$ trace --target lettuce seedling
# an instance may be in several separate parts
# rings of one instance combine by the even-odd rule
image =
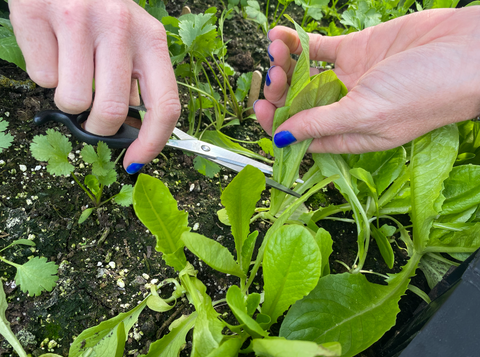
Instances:
[[[104,188],[112,184],[116,181],[117,175],[115,168],[116,162],[111,162],[111,151],[105,143],[99,142],[96,150],[92,145],[85,145],[80,152],[84,162],[91,165],[92,169],[92,174],[85,176],[83,184],[75,172],[75,168],[68,158],[72,149],[72,145],[66,137],[59,132],[52,129],[48,129],[45,135],[38,135],[34,137],[30,147],[33,157],[40,161],[48,161],[47,170],[51,175],[71,176],[87,195],[96,209],[113,199],[118,204],[122,206],[129,206],[132,202],[132,197],[133,187],[130,185],[123,185],[119,193],[103,201],[102,198]],[[78,222],[81,224],[90,216],[94,208],[87,208],[82,213]]]

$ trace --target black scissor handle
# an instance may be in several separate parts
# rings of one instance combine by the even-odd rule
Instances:
[[[138,137],[139,129],[133,127],[126,124],[123,124],[115,135],[109,136],[102,136],[93,134],[86,131],[82,128],[82,123],[86,121],[89,115],[89,110],[80,114],[68,114],[58,110],[45,110],[36,114],[34,118],[34,123],[37,125],[42,125],[50,121],[55,121],[64,124],[78,140],[95,146],[100,141],[104,141],[110,148],[128,148],[131,143]],[[138,110],[134,108],[129,108],[128,116],[138,119],[140,119],[140,115]]]

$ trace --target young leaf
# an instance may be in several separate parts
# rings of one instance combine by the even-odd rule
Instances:
[[[179,35],[186,46],[189,52],[205,57],[209,56],[217,47],[215,41],[217,33],[216,26],[212,23],[212,19],[216,19],[213,13],[203,14],[187,14],[180,17],[179,30]]]
[[[52,262],[47,262],[46,257],[38,258],[40,257],[35,257],[22,265],[16,264],[12,264],[17,268],[17,272],[15,278],[16,283],[18,284],[23,292],[27,292],[31,296],[39,296],[43,290],[50,291],[54,288],[58,279],[57,273],[58,271],[58,266]]]
[[[248,4],[245,8],[245,11],[248,19],[253,21],[259,24],[266,34],[267,30],[267,19],[265,15],[261,9],[259,4],[258,1],[254,0],[248,0],[247,3]]]
[[[11,329],[10,324],[6,317],[5,313],[8,306],[3,286],[3,281],[0,281],[0,335],[4,337],[7,341],[14,349],[20,357],[28,357],[22,346]]]
[[[190,301],[193,303],[198,314],[193,333],[192,357],[202,356],[206,356],[219,347],[223,337],[222,332],[223,328],[223,324],[218,318],[219,314],[213,308],[211,299],[206,293],[206,286],[194,276],[196,273],[191,265],[188,262],[186,268],[179,273],[179,276],[183,286],[187,291]]]
[[[239,102],[243,101],[248,94],[251,86],[252,78],[252,72],[247,72],[249,73],[244,73],[240,75],[240,76],[237,80],[237,88],[235,92],[235,96],[238,102]]]
[[[445,200],[442,206],[441,214],[444,215],[458,213],[480,204],[480,185],[478,185],[480,178],[480,166],[476,165],[463,165],[454,167],[450,173],[448,179],[444,181],[445,187],[443,193]]]
[[[237,259],[243,272],[250,261],[246,262],[242,261],[242,251],[243,245],[249,233],[250,219],[254,212],[256,204],[260,198],[262,192],[265,188],[265,176],[260,170],[251,166],[246,166],[232,181],[225,189],[221,196],[221,201],[227,211],[233,234],[235,241],[235,246],[237,253]]]
[[[178,251],[184,256],[183,251],[180,250],[184,245],[181,239],[182,233],[191,230],[188,226],[188,213],[184,211],[178,211],[177,202],[173,197],[167,187],[159,180],[144,174],[140,174],[135,185],[133,195],[133,206],[137,216],[140,220],[156,237],[157,241],[156,250],[166,254],[172,254]],[[175,269],[181,270],[182,266]]]
[[[143,357],[165,357],[178,356],[180,352],[184,347],[186,343],[186,335],[193,327],[198,314],[195,312],[187,316],[184,315],[172,323],[169,328],[170,332],[165,336],[151,344],[147,355],[140,355]]]
[[[241,278],[245,278],[245,275],[229,251],[219,243],[200,234],[189,232],[184,232],[182,235],[182,239],[187,248],[208,265],[217,270],[224,273],[234,275]]]
[[[267,245],[264,256],[263,265],[265,297],[265,301],[262,307],[262,313],[270,316],[273,324],[275,323],[278,317],[290,307],[294,303],[309,293],[316,285],[320,276],[322,267],[321,256],[319,248],[315,240],[308,230],[302,226],[298,225],[286,225],[274,232]]]
[[[100,183],[107,185],[106,183],[102,182],[101,178],[107,178],[110,183],[111,172],[115,170],[114,169],[115,164],[111,160],[111,151],[105,143],[100,141],[97,146],[97,153],[92,145],[87,145],[81,150],[81,154],[85,162],[92,164],[92,173],[99,178]],[[116,172],[115,174],[115,180],[116,178]]]
[[[445,198],[442,194],[443,187],[443,182],[447,179],[455,161],[458,148],[458,130],[456,124],[452,124],[437,129],[420,137],[413,141],[411,157],[409,166],[411,171],[410,182],[412,205],[411,219],[413,224],[413,228],[414,246],[417,252],[421,252],[427,243],[434,218],[438,215],[441,210],[442,205]],[[443,159],[438,160],[439,156]]]
[[[244,272],[247,273],[251,262],[255,245],[256,240],[259,233],[258,231],[254,231],[248,235],[246,240],[244,242],[242,248],[242,257],[241,261],[244,262]]]
[[[241,348],[244,340],[241,336],[229,336],[225,337],[221,345],[210,353],[209,353],[207,357],[238,357]]]
[[[128,184],[127,185],[123,185],[120,191],[114,198],[115,202],[120,205],[126,207],[132,204],[133,202],[133,186],[132,186]]]
[[[79,224],[81,224],[88,219],[88,217],[92,214],[94,209],[92,208],[88,208],[84,210],[83,210],[79,218],[78,223]]]
[[[232,285],[228,290],[226,298],[227,302],[229,306],[236,318],[239,323],[243,325],[243,328],[250,336],[259,338],[262,337],[266,337],[268,334],[248,313],[245,300],[243,295],[240,289],[237,285]]]
[[[32,241],[27,239],[18,239],[14,241],[13,241],[10,246],[19,245],[35,246],[36,245],[35,242]]]
[[[409,281],[418,261],[411,260],[402,272],[396,275],[388,286],[370,283],[363,275],[347,273],[329,275],[320,279],[317,286],[309,295],[292,306],[281,326],[280,335],[290,340],[299,339],[313,341],[319,344],[336,341],[342,345],[342,356],[351,357],[364,350],[376,341],[395,324],[396,316],[399,311],[398,304],[399,299],[406,291]]]
[[[69,357],[83,357],[87,351],[91,350],[95,351],[95,356],[110,357],[117,357],[123,355],[126,338],[130,329],[137,321],[140,314],[146,306],[146,299],[127,313],[121,313],[113,318],[102,322],[98,325],[83,331],[74,341],[70,347],[69,353]]]
[[[341,345],[336,342],[319,345],[315,342],[294,340],[287,340],[283,338],[268,338],[266,339],[254,339],[252,342],[252,347],[256,355],[256,356],[269,357],[314,357],[318,356],[327,357],[341,356]]]
[[[330,274],[329,258],[333,250],[332,245],[333,247],[333,241],[329,232],[320,227],[316,233],[315,239],[320,250],[322,266],[321,271],[321,276],[325,276]]]
[[[146,299],[146,303],[149,308],[154,311],[159,312],[165,312],[171,310],[175,305],[176,304],[170,305],[165,301],[165,300],[160,297],[156,289],[152,287],[151,291],[151,295]]]
[[[100,191],[100,184],[98,178],[94,175],[87,175],[86,177],[85,175],[84,183],[85,185],[93,194],[95,197]]]
[[[50,174],[69,176],[74,169],[74,166],[68,162],[68,155],[72,149],[72,145],[64,135],[52,129],[48,129],[45,135],[38,135],[34,137],[31,146],[30,144],[30,149],[34,158],[40,161],[48,161],[47,170]]]
[[[213,178],[220,170],[220,166],[217,164],[211,161],[199,156],[196,156],[193,161],[194,165],[194,168],[200,173],[206,176],[206,177]]]
[[[382,256],[389,269],[392,269],[394,264],[394,254],[393,249],[386,235],[372,223],[370,225],[371,229],[371,233],[375,240]]]
[[[274,153],[273,144],[271,140],[267,138],[262,138],[257,142],[258,144],[264,152],[272,156],[276,155]]]
[[[3,122],[3,118],[0,118],[0,154],[4,149],[9,148],[13,140],[13,136],[9,133],[5,134],[4,132],[7,128],[8,126],[8,122],[4,121]]]
[[[13,63],[22,69],[22,70],[26,71],[26,65],[25,60],[21,51],[18,45],[14,34],[12,25],[8,19],[2,19],[2,23],[3,29],[8,30],[9,35],[5,34],[0,40],[0,58],[6,61]]]

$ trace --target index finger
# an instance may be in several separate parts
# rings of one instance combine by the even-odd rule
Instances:
[[[181,109],[176,81],[168,52],[166,36],[165,32],[158,31],[155,39],[149,41],[149,50],[141,52],[140,56],[135,59],[133,74],[139,81],[143,99],[147,110],[137,139],[131,144],[124,157],[124,166],[129,173],[136,173],[145,164],[155,158],[164,147],[170,136],[180,115]]]

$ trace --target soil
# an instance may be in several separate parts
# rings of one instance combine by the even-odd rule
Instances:
[[[43,256],[59,265],[59,279],[55,288],[36,297],[30,297],[13,284],[15,269],[0,262],[0,272],[9,304],[6,317],[28,353],[37,356],[46,352],[50,341],[50,351],[67,357],[70,344],[82,331],[133,307],[148,292],[144,285],[151,281],[175,277],[175,272],[162,261],[161,254],[155,251],[155,239],[137,219],[131,207],[125,208],[112,204],[100,209],[81,225],[77,223],[82,210],[88,203],[88,198],[71,178],[53,177],[45,171],[46,163],[39,162],[30,155],[29,146],[35,135],[44,134],[46,129],[53,127],[70,137],[76,158],[82,145],[71,136],[65,127],[51,123],[37,128],[31,121],[38,110],[56,109],[53,99],[54,90],[41,88],[2,88],[0,90],[0,116],[9,122],[9,132],[15,137],[13,146],[0,153],[0,249],[18,238],[32,239],[36,244],[35,248],[20,246],[2,253],[8,259],[17,263],[23,263],[33,256]],[[188,211],[190,227],[198,224],[198,232],[219,241],[233,252],[234,242],[228,228],[218,221],[216,213],[221,208],[220,191],[234,177],[231,171],[223,170],[213,179],[207,178],[193,168],[193,157],[167,148],[155,161],[144,168],[143,172],[160,179],[167,185],[178,202],[179,209]],[[239,74],[258,69],[264,71],[269,65],[266,49],[269,41],[253,23],[236,14],[225,25],[225,38],[229,41],[229,62]],[[180,301],[174,309],[166,313],[144,312],[130,334],[125,351],[132,356],[147,352],[150,343],[161,337],[174,317],[189,313],[191,308],[187,301]],[[352,262],[356,254],[356,232],[351,224],[323,220],[321,226],[328,230],[334,239],[334,251],[330,263],[333,272],[342,272],[346,269],[336,261]],[[224,299],[227,288],[235,281],[201,263],[187,251],[187,259],[197,268],[199,280],[203,281],[212,300]],[[254,122],[247,121],[241,126],[235,128],[235,135],[240,138],[264,136],[263,130]],[[400,303],[402,310],[397,320],[404,321],[421,301],[415,295],[409,293]],[[0,74],[15,80],[28,80],[27,74],[8,62],[0,62]],[[342,198],[331,186],[324,195],[315,197],[307,203],[312,206],[341,202]],[[389,272],[373,243],[366,268],[379,272]],[[190,4],[193,13],[200,12],[219,3],[209,0]],[[11,348],[0,336],[0,356],[15,356]],[[118,182],[134,184],[135,178],[118,168]],[[256,221],[251,228],[259,231],[259,243],[268,227],[268,223]],[[172,16],[178,16],[181,8],[180,3],[170,2],[167,7]],[[402,251],[397,249],[395,271],[405,263]],[[106,190],[105,198],[119,191],[121,185],[117,182]],[[358,356],[378,356],[375,345]],[[424,290],[424,278],[413,282]],[[87,175],[87,170],[76,167],[80,176]],[[226,305],[219,305],[218,312],[227,312]],[[182,355],[188,356],[191,345],[187,345]],[[185,112],[179,122],[188,123]],[[113,158],[120,155],[120,150],[114,150]],[[162,294],[169,296],[167,288]]]

